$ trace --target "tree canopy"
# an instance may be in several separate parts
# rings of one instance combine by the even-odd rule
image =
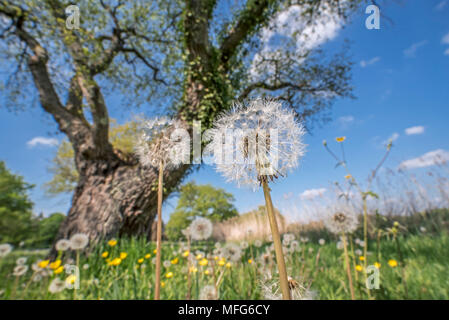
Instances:
[[[182,235],[181,230],[186,229],[195,217],[204,217],[214,222],[223,221],[238,215],[237,211],[233,204],[234,198],[232,194],[227,192],[223,189],[214,187],[209,184],[203,185],[198,185],[194,182],[190,182],[180,187],[180,194],[177,206],[171,215],[166,227],[167,238],[174,240],[179,239]]]

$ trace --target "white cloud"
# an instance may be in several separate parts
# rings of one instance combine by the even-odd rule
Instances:
[[[415,135],[424,133],[425,129],[423,126],[412,126],[414,127],[406,128],[405,131],[406,135]]]
[[[348,124],[354,122],[355,118],[351,115],[347,115],[349,116],[343,116],[339,117],[337,121],[343,124]]]
[[[449,55],[449,48],[445,50],[444,55]]]
[[[360,65],[362,68],[366,68],[365,67],[373,64],[379,61],[380,59],[381,58],[377,56],[367,61],[366,60],[362,60],[360,63]]]
[[[448,3],[448,0],[443,0],[439,2],[435,7],[435,9],[439,11],[443,10]]]
[[[58,140],[54,138],[36,137],[34,137],[34,138],[28,141],[27,144],[30,147],[34,147],[38,145],[47,146],[51,147],[54,146],[58,145]]]
[[[321,196],[326,192],[326,188],[321,188],[317,189],[309,189],[300,194],[300,198],[303,200],[310,200],[317,197]]]
[[[442,44],[449,44],[449,32],[445,35],[444,35],[441,41]]]
[[[424,40],[413,44],[408,48],[403,51],[404,55],[407,57],[415,57],[416,52],[418,49],[426,44],[427,44],[427,40]]]
[[[399,166],[400,169],[406,169],[421,168],[435,165],[441,163],[449,161],[449,152],[441,149],[439,149],[432,151],[428,152],[419,157],[407,160],[402,162]]]
[[[253,59],[250,73],[254,80],[262,76],[258,69],[264,69],[266,73],[274,72],[274,68],[269,61],[271,59],[282,59],[281,52],[291,49],[290,45],[293,40],[294,47],[294,53],[300,57],[305,53],[334,38],[338,35],[339,30],[343,27],[343,19],[331,11],[328,6],[325,4],[321,5],[321,14],[315,18],[313,24],[307,25],[301,17],[303,13],[304,7],[299,5],[291,5],[283,11],[279,12],[261,32],[261,36],[262,48],[260,52],[256,53]]]

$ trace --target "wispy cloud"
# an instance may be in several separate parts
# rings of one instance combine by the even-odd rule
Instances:
[[[444,44],[449,45],[449,32],[446,35],[445,34],[441,40],[441,43]],[[444,51],[444,55],[449,55],[449,48],[448,48]]]
[[[441,1],[435,6],[435,10],[441,11],[442,10],[445,8],[449,1],[447,0],[443,0]]]
[[[35,147],[39,145],[46,146],[50,147],[58,145],[58,140],[54,138],[39,137],[35,137],[27,142],[27,146],[32,147],[30,148]]]
[[[438,149],[433,151],[428,152],[419,157],[407,160],[402,162],[399,166],[400,169],[407,169],[422,168],[431,166],[449,161],[449,152],[441,149]]]
[[[444,55],[449,55],[449,48],[445,50]]]
[[[350,125],[355,122],[355,120],[354,116],[350,115],[346,115],[348,116],[342,116],[337,119],[338,124],[343,128],[347,128]]]
[[[424,133],[425,129],[424,126],[412,126],[414,127],[406,128],[405,130],[405,134],[408,135],[416,135]]]
[[[366,60],[362,60],[360,63],[360,65],[363,69],[364,68],[377,62],[380,60],[380,57],[377,56],[367,61]]]
[[[310,200],[323,195],[327,190],[326,188],[320,188],[318,189],[309,189],[300,194],[300,198],[303,200]]]
[[[404,50],[403,52],[405,56],[410,58],[415,57],[416,53],[416,52],[418,49],[426,44],[427,44],[427,40],[425,40],[415,43],[413,43],[410,47]]]

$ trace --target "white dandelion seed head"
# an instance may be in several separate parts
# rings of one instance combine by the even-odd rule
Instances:
[[[364,247],[365,246],[365,242],[362,240],[361,241],[360,240],[358,244],[360,247]]]
[[[299,243],[297,240],[293,240],[290,244],[290,248],[291,252],[294,252],[299,251],[300,248]]]
[[[265,280],[263,280],[259,283],[263,297],[267,300],[283,300],[282,294],[279,283],[279,281],[271,276],[265,276]],[[315,298],[316,294],[312,291],[306,288],[302,280],[296,280],[289,276],[288,275],[288,280],[290,292],[292,300],[312,300]]]
[[[193,240],[205,240],[209,238],[212,234],[213,228],[212,222],[208,219],[203,217],[197,217],[191,224],[189,228],[191,233],[191,236]]]
[[[27,258],[25,257],[21,257],[17,259],[16,262],[17,265],[23,265],[27,262]]]
[[[325,239],[319,239],[319,241],[318,241],[321,246],[323,246],[325,243],[326,242]]]
[[[135,152],[138,157],[141,164],[146,167],[152,167],[159,168],[161,163],[167,168],[171,169],[179,166],[184,163],[188,163],[190,159],[190,139],[186,139],[186,135],[189,136],[186,130],[186,126],[182,121],[170,119],[166,117],[140,121],[140,129],[141,133],[135,144]]]
[[[0,244],[0,258],[2,258],[6,256],[11,252],[13,248],[11,244],[6,243],[4,244]]]
[[[254,242],[254,245],[258,248],[260,248],[262,245],[262,241],[258,239],[257,238]]]
[[[70,241],[70,248],[73,250],[81,250],[85,248],[88,244],[89,240],[89,238],[86,234],[78,233],[71,236]]]
[[[421,232],[424,233],[427,231],[425,227],[421,226],[420,229]]]
[[[39,282],[41,281],[43,277],[42,275],[38,273],[37,275],[36,273],[32,279],[33,282]]]
[[[17,265],[14,269],[13,271],[13,275],[17,277],[24,275],[28,270],[28,266],[26,265]]]
[[[340,239],[340,241],[338,241],[336,245],[337,249],[342,250],[344,247],[343,243]]]
[[[249,245],[248,242],[244,241],[243,240],[240,244],[241,248],[243,249],[247,249]]]
[[[358,249],[356,249],[355,252],[355,254],[359,256],[363,255],[362,250]]]
[[[223,256],[228,260],[235,262],[239,261],[241,259],[242,251],[240,246],[234,243],[228,243],[224,248],[223,252]]]
[[[53,294],[61,292],[66,288],[66,284],[65,281],[61,280],[60,278],[56,278],[50,283],[48,291],[49,290]]]
[[[214,286],[212,285],[205,285],[201,290],[199,298],[201,300],[217,300],[218,298],[218,294]]]
[[[331,208],[330,208],[328,216],[325,217],[324,222],[325,227],[331,232],[335,234],[340,235],[343,233],[348,234],[353,232],[357,229],[358,225],[358,220],[356,214],[350,206],[345,206],[337,205]]]
[[[302,125],[297,120],[294,112],[284,107],[281,102],[270,99],[255,99],[246,104],[235,103],[230,111],[217,118],[212,129],[205,134],[205,139],[211,141],[206,148],[206,153],[213,154],[217,170],[229,181],[235,181],[240,186],[249,186],[255,189],[259,186],[262,180],[271,179],[283,176],[298,166],[300,157],[305,153],[305,146],[302,141],[305,131]]]
[[[171,262],[169,260],[165,260],[164,262],[163,260],[163,265],[165,268],[169,268],[171,266]]]
[[[71,248],[71,244],[69,240],[65,239],[61,239],[57,241],[55,247],[57,251],[66,251],[70,249]]]

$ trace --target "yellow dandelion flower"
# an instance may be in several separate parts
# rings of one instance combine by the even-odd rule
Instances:
[[[382,265],[378,262],[375,262],[374,265],[378,270],[381,266]]]
[[[157,253],[157,249],[154,249],[153,252],[153,254],[156,254]]]
[[[112,262],[111,260],[109,264],[113,266],[117,266],[121,264],[122,260],[123,259],[117,258],[113,259]]]
[[[230,262],[228,262],[227,264],[226,262],[226,267],[229,268],[233,267],[232,266]]]
[[[202,259],[198,262],[201,266],[207,266],[208,264],[208,260],[206,258],[204,258]]]
[[[214,256],[214,260],[216,261],[220,258],[218,256]]]
[[[177,258],[175,258],[171,260],[171,264],[175,265],[176,264],[179,262],[179,258],[175,257]]]
[[[165,282],[163,281],[161,281],[161,288],[164,288],[165,286]]]
[[[349,179],[348,180],[352,178],[352,175],[351,174],[347,174],[345,177],[345,179]]]
[[[117,244],[117,240],[113,239],[112,239],[108,241],[108,245],[112,247],[116,246]]]
[[[360,256],[359,259],[360,261],[364,261],[365,259],[365,257],[364,256]]]
[[[203,258],[203,255],[202,254],[198,254],[196,257],[197,260],[199,260]]]
[[[74,284],[76,280],[76,276],[75,275],[71,275],[67,277],[65,281],[66,281],[67,284],[71,284],[72,286]]]
[[[43,269],[47,267],[49,263],[49,260],[42,260],[44,261],[40,261],[38,264],[39,267]]]
[[[57,260],[55,261],[50,263],[50,268],[54,270],[60,267],[62,262],[60,261],[62,260]]]
[[[388,263],[392,268],[397,267],[398,263],[396,260],[392,259],[391,258],[388,262]]]
[[[360,265],[356,265],[355,269],[357,270],[355,271],[361,272],[363,269],[364,268]]]
[[[248,263],[251,264],[253,263],[253,260],[252,259],[248,259]]]
[[[60,267],[54,270],[54,274],[59,274],[63,272],[64,268],[65,267],[61,266]]]
[[[345,141],[346,137],[344,136],[340,137],[337,137],[336,140],[337,142],[341,142]]]
[[[110,253],[106,251],[104,252],[103,252],[101,256],[104,258],[107,258],[109,254]]]
[[[224,266],[226,263],[224,259],[222,259],[218,261],[218,265],[220,266]]]
[[[205,270],[204,273],[205,275],[209,275],[210,273],[210,271],[209,270]]]
[[[120,259],[123,260],[127,257],[128,254],[125,252],[121,252],[120,255]]]
[[[183,252],[182,256],[184,257],[188,257],[190,253],[190,251],[189,250],[185,250],[187,251]]]
[[[149,253],[145,255],[145,259],[147,259],[151,258],[151,254]]]
[[[195,267],[193,266],[189,268],[189,272],[191,273],[195,273],[199,270]]]
[[[172,278],[174,274],[172,273],[174,272],[169,272],[165,274],[165,277],[168,279]]]
[[[143,260],[145,259],[141,258],[136,261],[140,264],[141,264],[145,261]]]

